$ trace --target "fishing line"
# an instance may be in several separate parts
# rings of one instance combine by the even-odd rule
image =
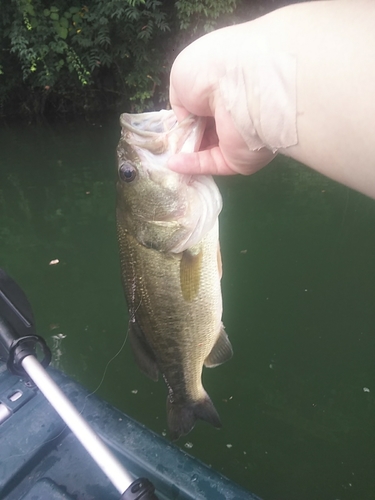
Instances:
[[[103,383],[109,366],[111,362],[115,360],[120,354],[124,348],[128,337],[128,330],[121,346],[115,355],[108,361],[106,365],[103,373],[102,378],[95,390],[87,395],[86,394],[85,400],[96,393],[99,390]],[[80,412],[81,414],[84,408],[83,408],[81,412]]]
[[[99,390],[103,383],[110,363],[118,357],[124,348],[128,337],[128,330],[126,334],[126,335],[119,349],[107,363],[104,370],[102,377],[97,387],[90,393],[85,396],[83,405],[80,411],[79,412],[80,415],[82,415],[84,410],[85,409],[87,400]]]

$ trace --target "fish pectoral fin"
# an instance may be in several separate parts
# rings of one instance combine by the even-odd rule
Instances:
[[[129,325],[129,336],[130,342],[135,359],[136,362],[141,371],[150,378],[155,381],[159,380],[158,379],[158,369],[155,358],[154,354],[145,337],[141,328],[136,321],[132,322],[130,320]]]
[[[183,251],[180,263],[180,281],[182,296],[186,301],[191,302],[198,295],[201,277],[201,267],[203,252],[202,248],[195,251],[191,249]]]
[[[231,358],[233,354],[233,350],[229,339],[226,333],[223,325],[222,324],[219,336],[209,355],[207,357],[204,362],[204,366],[211,368],[219,365],[223,363]]]
[[[192,429],[198,419],[206,421],[217,428],[221,428],[221,423],[220,418],[210,398],[206,392],[204,397],[196,401],[181,403],[174,403],[167,399],[167,412],[168,426],[171,439],[174,440],[189,433]]]

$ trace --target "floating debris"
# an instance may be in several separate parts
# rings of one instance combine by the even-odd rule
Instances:
[[[189,442],[186,442],[184,445],[185,448],[190,449],[193,447],[193,443]]]
[[[246,254],[248,250],[246,249],[242,250],[239,252],[242,254]]]
[[[131,392],[134,394],[137,394],[138,392],[138,390],[137,389],[133,389]]]
[[[227,444],[226,447],[228,448],[232,448],[233,445],[231,444]]]
[[[62,333],[58,333],[60,334],[53,335],[52,338],[56,340],[61,340],[66,338],[66,335]]]
[[[60,262],[59,259],[54,259],[50,261],[49,264],[50,265],[55,265],[59,263]]]
[[[363,391],[366,392],[370,392],[370,389],[366,387],[363,387]]]
[[[222,401],[226,403],[234,398],[232,397],[234,396],[231,396],[227,399],[222,399]]]

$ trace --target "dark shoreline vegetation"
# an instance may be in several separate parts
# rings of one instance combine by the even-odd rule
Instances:
[[[292,1],[283,0],[182,0],[178,1],[140,0],[89,0],[84,3],[77,0],[15,0],[2,3],[0,15],[0,119],[10,121],[72,120],[82,116],[90,121],[101,117],[117,115],[121,112],[139,112],[167,107],[169,73],[171,65],[178,52],[195,39],[215,28],[251,20]]]

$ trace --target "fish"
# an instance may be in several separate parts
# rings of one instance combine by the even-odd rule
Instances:
[[[205,128],[205,119],[191,115],[179,123],[172,109],[160,111],[136,114],[123,113],[120,117],[121,135],[117,150],[116,217],[122,282],[129,313],[128,333],[135,360],[142,372],[155,381],[162,375],[167,387],[167,419],[170,438],[175,440],[191,431],[198,419],[206,421],[218,428],[221,424],[219,415],[202,383],[202,367],[215,367],[230,359],[233,353],[231,344],[222,323],[221,262],[218,216],[222,208],[222,197],[212,176],[178,174],[168,169],[167,162],[172,153],[198,151]]]

